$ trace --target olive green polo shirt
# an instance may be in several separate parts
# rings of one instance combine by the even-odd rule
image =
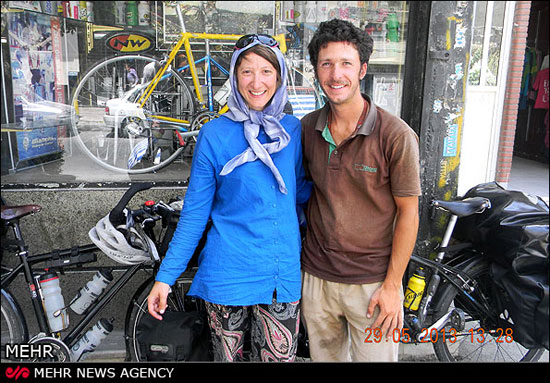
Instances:
[[[360,118],[355,132],[336,147],[327,126],[330,104],[302,118],[302,138],[304,165],[308,176],[315,182],[307,210],[308,229],[303,247],[302,266],[305,271],[326,280],[343,283],[370,283],[382,281],[386,273],[391,253],[396,206],[393,197],[417,196],[421,194],[420,183],[418,136],[404,121],[373,104],[368,96],[363,96],[370,105],[364,119]]]

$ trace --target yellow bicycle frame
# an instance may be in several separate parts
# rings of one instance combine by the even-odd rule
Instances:
[[[205,33],[182,32],[179,40],[171,51],[165,64],[157,73],[140,98],[138,102],[142,108],[149,97],[156,87],[158,83],[180,50],[182,46],[184,46],[196,95],[197,98],[202,105],[204,101],[200,89],[200,84],[190,43],[190,39],[217,40],[223,40],[236,41],[244,35],[215,34]],[[284,34],[279,34],[273,37],[279,44],[279,48],[284,55],[287,49]],[[150,116],[157,119],[186,124],[190,124],[190,121],[181,120],[163,116]],[[217,113],[222,114],[228,110],[227,104]]]

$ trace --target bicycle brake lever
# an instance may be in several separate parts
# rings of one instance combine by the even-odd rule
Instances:
[[[157,205],[167,209],[171,211],[175,211],[175,209],[174,209],[169,205],[163,202],[164,201],[159,201]]]

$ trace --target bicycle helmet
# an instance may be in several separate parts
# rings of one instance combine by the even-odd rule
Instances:
[[[92,241],[109,257],[117,262],[128,265],[134,265],[145,262],[151,262],[159,260],[158,252],[154,243],[145,233],[142,228],[138,225],[128,227],[128,225],[121,225],[114,227],[109,219],[109,214],[103,218],[89,231],[89,235]]]

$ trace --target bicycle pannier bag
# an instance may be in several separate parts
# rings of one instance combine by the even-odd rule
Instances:
[[[549,349],[549,208],[540,198],[517,191],[507,191],[494,182],[476,186],[468,191],[464,197],[482,196],[491,200],[492,207],[483,213],[457,220],[456,238],[473,242],[489,259],[491,263],[490,269],[498,292],[496,297],[508,314],[508,320],[513,323],[513,339],[528,349],[544,347]]]
[[[210,360],[209,355],[208,328],[205,324],[205,320],[201,316],[200,312],[196,311],[183,312],[167,311],[163,315],[163,320],[158,320],[147,313],[141,321],[138,327],[136,336],[138,340],[142,357],[148,361],[199,361]]]

